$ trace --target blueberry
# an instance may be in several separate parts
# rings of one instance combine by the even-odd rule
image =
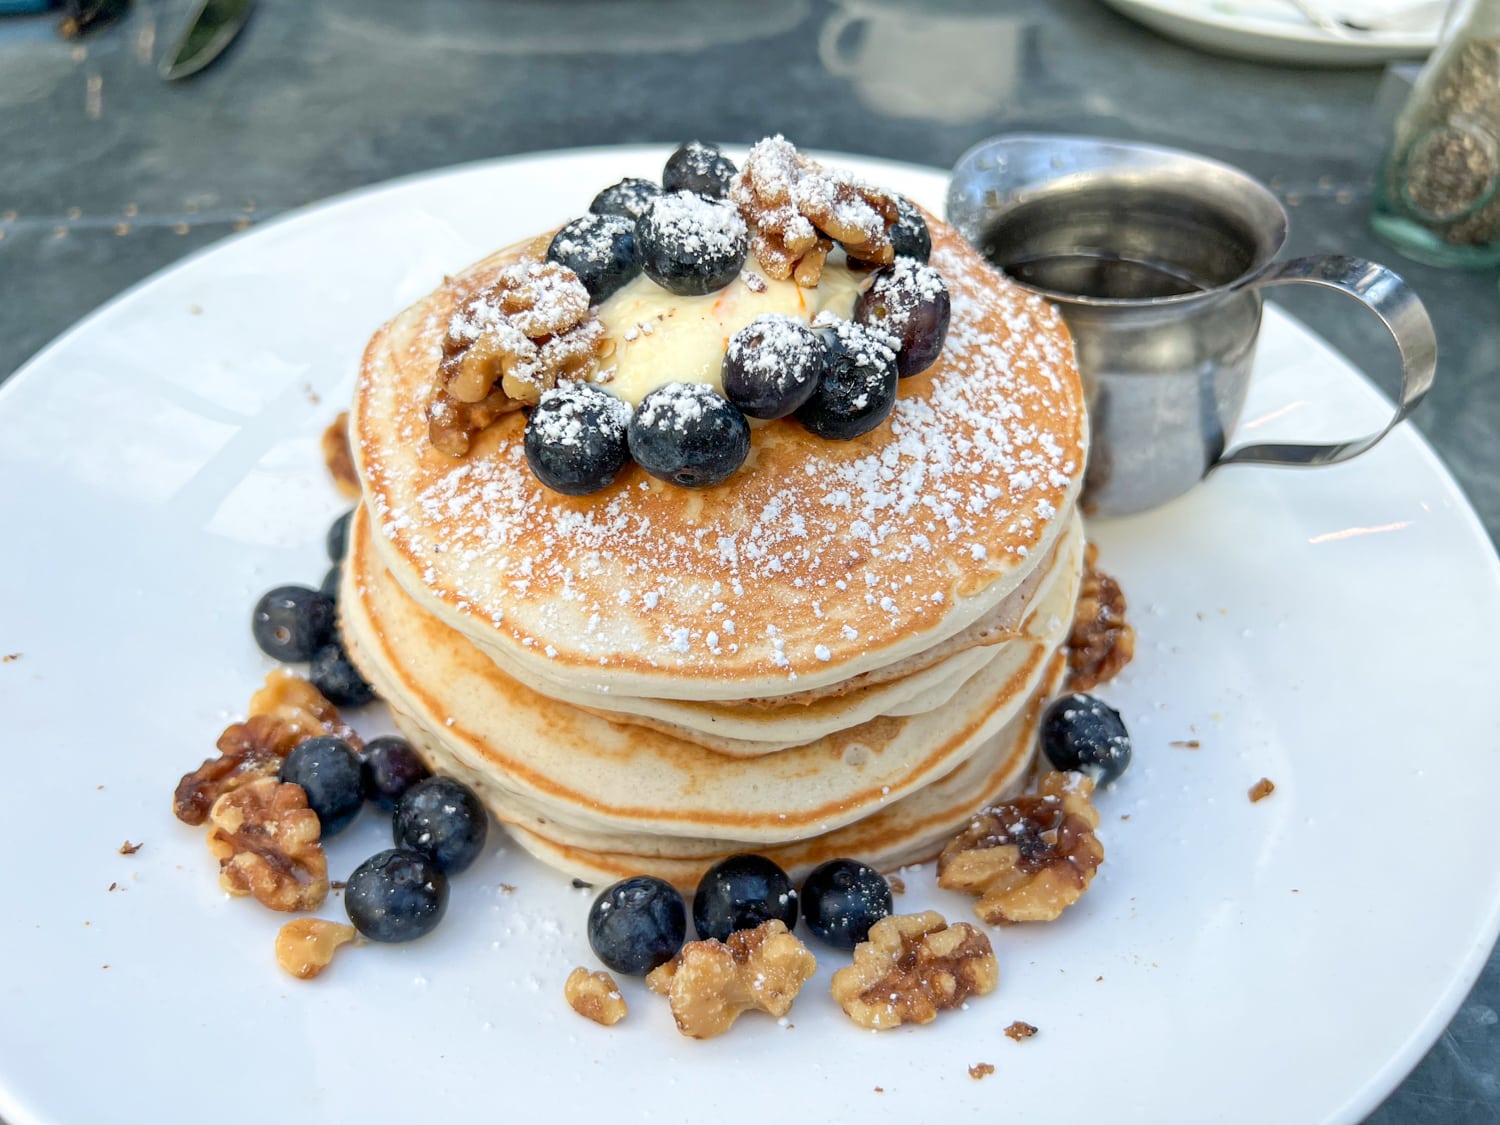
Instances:
[[[1073,693],[1054,700],[1044,713],[1040,729],[1041,748],[1052,766],[1059,771],[1080,770],[1091,775],[1097,785],[1105,785],[1117,780],[1129,766],[1132,756],[1131,741],[1123,720],[1117,711],[1096,697],[1080,693]]]
[[[332,736],[319,736],[304,741],[291,750],[282,762],[279,774],[280,780],[301,786],[306,793],[308,806],[317,814],[324,838],[340,832],[357,816],[364,802],[364,790],[359,757],[347,741]]]
[[[790,928],[795,926],[798,912],[798,895],[787,874],[771,860],[756,855],[740,854],[721,861],[707,871],[698,885],[693,902],[693,921],[699,937],[725,940],[731,932],[753,928],[771,919],[780,919]]]
[[[586,495],[610,485],[629,458],[627,430],[632,412],[628,404],[592,383],[564,383],[543,392],[527,423],[524,436],[524,453],[533,473],[546,487],[567,495]]]
[[[321,647],[313,654],[308,675],[315,687],[331,702],[339,706],[359,706],[370,702],[376,697],[373,689],[350,660],[341,642],[336,639]]]
[[[740,275],[748,249],[748,230],[735,205],[687,192],[678,192],[658,197],[636,223],[636,252],[645,273],[659,285],[677,295],[696,296],[720,290]]]
[[[258,600],[252,615],[252,632],[256,642],[263,652],[276,659],[287,663],[307,661],[333,636],[335,627],[335,609],[333,601],[318,591],[299,585],[288,585],[271,589]]]
[[[442,870],[427,856],[409,849],[394,848],[380,852],[361,863],[347,880],[343,898],[350,921],[361,934],[370,940],[382,942],[404,942],[424,936],[437,926],[445,912],[448,895],[448,881]]]
[[[328,556],[331,561],[336,564],[344,559],[347,549],[349,527],[353,514],[352,509],[338,517],[332,524],[327,531],[325,543]]]
[[[436,776],[418,782],[407,789],[396,804],[392,824],[394,842],[399,846],[413,849],[429,856],[448,874],[457,874],[470,866],[479,855],[485,842],[489,825],[488,814],[473,791],[453,778]]]
[[[726,397],[746,415],[763,419],[785,417],[803,404],[815,389],[825,361],[825,351],[821,337],[805,323],[783,314],[764,314],[738,331],[729,341],[722,367],[722,376]]]
[[[336,563],[326,573],[319,589],[320,593],[336,605],[342,581],[342,567]]]
[[[652,876],[637,876],[613,884],[598,895],[589,912],[587,926],[589,944],[597,957],[610,969],[628,975],[644,975],[674,957],[683,945],[686,935],[686,911],[682,896],[671,884]]]
[[[895,199],[898,211],[898,220],[888,228],[887,233],[896,255],[913,258],[923,263],[928,263],[931,253],[931,237],[929,229],[920,211],[905,197],[897,195]],[[849,258],[850,269],[863,270],[879,268],[878,263],[864,262]]]
[[[600,191],[590,205],[589,210],[597,214],[622,216],[633,221],[639,218],[648,208],[651,202],[662,194],[660,187],[648,180],[637,178],[626,178]]]
[[[561,264],[573,270],[588,291],[593,304],[601,303],[641,272],[635,253],[635,225],[632,219],[616,215],[589,214],[564,225],[553,238],[546,253],[547,260]]]
[[[856,322],[878,328],[898,341],[896,362],[898,373],[903,378],[919,373],[931,365],[942,352],[949,324],[951,304],[947,286],[936,270],[911,258],[898,257],[893,265],[879,271],[856,301],[854,316]]]
[[[893,902],[891,889],[885,878],[874,868],[851,859],[836,859],[820,865],[809,874],[802,886],[800,904],[802,914],[811,933],[825,943],[843,950],[851,950],[866,939],[871,925],[891,914]]]
[[[415,784],[430,776],[430,772],[405,739],[398,736],[384,736],[373,740],[365,745],[362,769],[363,788],[367,797],[380,808],[386,811],[393,811],[402,795]]]
[[[664,191],[687,191],[718,199],[727,198],[731,181],[738,171],[735,164],[715,145],[691,141],[680,146],[668,159],[663,170],[662,183]]]
[[[648,393],[630,419],[627,434],[630,453],[643,470],[661,479],[688,487],[708,487],[719,483],[733,473],[744,461],[750,448],[749,423],[736,407],[706,383],[667,383]]]
[[[808,430],[825,439],[849,440],[875,428],[890,414],[895,402],[899,377],[893,340],[878,330],[840,320],[823,332],[826,351],[824,372],[814,393],[794,415]]]

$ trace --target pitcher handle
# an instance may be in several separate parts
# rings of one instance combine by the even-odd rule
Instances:
[[[1209,468],[1209,472],[1230,464],[1323,465],[1346,461],[1369,450],[1411,413],[1430,389],[1436,372],[1437,344],[1430,316],[1415,292],[1393,270],[1360,258],[1321,254],[1288,261],[1251,283],[1257,287],[1304,283],[1333,289],[1354,297],[1378,317],[1395,342],[1401,360],[1402,380],[1396,411],[1382,431],[1360,438],[1331,444],[1277,443],[1242,444],[1224,453]]]

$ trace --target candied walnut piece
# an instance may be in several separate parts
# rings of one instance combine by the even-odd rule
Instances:
[[[567,379],[589,379],[597,374],[604,329],[590,305],[589,293],[572,270],[555,262],[523,260],[503,269],[492,284],[464,298],[450,320],[428,408],[429,440],[436,449],[451,456],[465,455],[473,436],[505,414],[538,401],[542,392]]]
[[[181,777],[174,794],[174,813],[185,823],[196,826],[205,822],[215,801],[224,794],[249,783],[278,774],[283,757],[303,741],[319,735],[337,736],[359,749],[363,743],[334,706],[308,681],[282,668],[268,673],[264,686],[252,696],[247,720],[229,725],[216,742],[221,756],[205,760],[199,768]]]
[[[326,859],[320,844],[321,827],[317,816],[308,806],[302,787],[266,777],[226,793],[215,802],[208,818],[212,826],[206,839],[210,851],[220,862],[220,886],[233,895],[250,895],[269,908],[288,912],[315,909],[325,898],[329,888]]]
[[[341,495],[350,500],[358,500],[361,495],[360,483],[354,465],[348,431],[348,411],[338,414],[321,436],[321,449],[325,465],[334,483]]]
[[[1088,800],[1094,785],[1084,774],[1052,772],[1042,776],[1037,792],[979,811],[966,830],[947,845],[938,859],[939,886],[980,897],[974,912],[988,924],[1054,920],[1086,891],[1104,857],[1104,848],[1093,833],[1100,819]]]
[[[980,1080],[994,1073],[995,1067],[989,1063],[981,1062],[970,1066],[968,1069],[969,1076],[976,1081]]]
[[[849,256],[885,266],[895,260],[888,230],[900,218],[896,199],[842,172],[828,169],[800,153],[780,135],[756,143],[730,188],[730,197],[752,229],[752,246],[763,271],[779,281],[792,278],[803,288],[817,287],[825,260],[835,241],[842,244]]]
[[[727,1031],[743,1011],[758,1009],[778,1018],[787,1014],[800,989],[816,970],[815,956],[775,918],[755,928],[731,933],[725,942],[709,939],[687,943],[675,958],[652,971],[646,979],[651,990],[667,996],[679,1031],[692,1038],[710,1038]]]
[[[1275,789],[1275,784],[1269,779],[1262,776],[1250,789],[1248,795],[1251,802],[1256,803],[1271,795]]]
[[[564,985],[564,997],[576,1013],[604,1026],[613,1026],[627,1016],[627,1005],[615,981],[609,973],[602,971],[592,971],[580,966],[572,970]]]
[[[317,976],[330,964],[337,949],[355,939],[356,932],[353,926],[315,918],[299,918],[285,923],[278,932],[275,941],[275,955],[280,968],[300,979],[311,979]]]
[[[1038,1027],[1017,1019],[1004,1029],[1004,1034],[1014,1041],[1019,1042],[1032,1037],[1038,1033]]]
[[[1115,579],[1097,568],[1098,547],[1091,542],[1086,548],[1083,579],[1067,646],[1070,690],[1086,692],[1099,684],[1113,679],[1133,658],[1135,641],[1134,629],[1126,622],[1126,602],[1123,592]]]
[[[948,924],[939,912],[928,911],[916,914],[888,916],[871,927],[867,940],[855,947],[852,964],[833,974],[832,995],[855,1024],[874,1030],[885,1030],[905,1023],[928,1024],[943,1010],[959,1006],[971,995],[985,995],[998,984],[998,966],[987,936],[967,923]]]

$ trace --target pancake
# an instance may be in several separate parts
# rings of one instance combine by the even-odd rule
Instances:
[[[513,677],[553,695],[593,693],[606,710],[616,698],[733,702],[830,689],[928,652],[977,623],[1026,581],[1067,527],[1081,483],[1087,439],[1082,394],[1066,329],[1051,307],[1000,278],[952,229],[931,218],[932,262],[948,283],[953,313],[943,352],[931,369],[903,380],[890,420],[850,442],[824,441],[788,420],[756,426],[749,460],[721,486],[696,491],[666,485],[630,465],[605,491],[580,498],[563,497],[539,485],[523,461],[520,413],[509,415],[478,435],[467,457],[455,461],[429,447],[423,411],[447,324],[456,306],[535,243],[509,248],[472,267],[380,329],[366,351],[351,421],[352,445],[382,562],[422,610],[464,636]]]
[[[436,770],[468,779],[489,806],[499,811],[514,797],[543,814],[605,831],[777,843],[820,835],[863,818],[945,776],[974,754],[1025,708],[1067,632],[1081,574],[1081,542],[1059,567],[1062,578],[1026,619],[1023,638],[1006,644],[939,709],[919,715],[877,718],[803,745],[760,757],[734,758],[641,726],[612,722],[539,693],[507,675],[462,636],[423,610],[386,571],[375,547],[368,514],[362,506],[354,518],[339,613],[348,652],[394,711],[418,750]]]

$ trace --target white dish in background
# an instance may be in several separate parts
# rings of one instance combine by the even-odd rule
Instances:
[[[0,914],[0,1116],[12,1125],[110,1121],[414,1120],[498,1111],[518,1120],[825,1120],[1003,1114],[1021,1120],[1353,1122],[1376,1106],[1436,1039],[1472,983],[1500,926],[1500,874],[1489,829],[1500,772],[1489,641],[1500,629],[1500,572],[1487,538],[1452,480],[1409,426],[1355,463],[1307,472],[1231,469],[1154,514],[1095,526],[1104,565],[1121,577],[1139,634],[1136,662],[1104,692],[1132,726],[1137,764],[1100,802],[1109,857],[1090,893],[1057,924],[991,931],[1003,974],[998,991],[928,1026],[877,1035],[856,1030],[826,995],[832,951],[783,1026],[749,1015],[725,1038],[699,1043],[678,1036],[663,1001],[624,981],[631,1016],[608,1031],[575,1016],[560,995],[569,968],[592,962],[583,931],[590,896],[496,838],[486,857],[454,880],[448,918],[431,937],[408,946],[345,949],[322,979],[298,983],[274,967],[271,940],[284,917],[222,894],[202,834],[170,816],[174,782],[205,756],[269,667],[248,636],[249,607],[267,586],[322,577],[324,528],[342,506],[323,474],[316,438],[347,397],[363,343],[379,322],[471,259],[582,212],[597,189],[626,175],[656,175],[666,148],[587,151],[504,161],[410,179],[331,202],[219,244],[130,291],[57,340],[0,391],[0,654],[0,703],[6,718],[6,910]],[[1364,379],[1304,329],[1270,308],[1247,415],[1257,436],[1341,434],[1381,423],[1390,408]],[[328,847],[335,879],[389,841],[388,824],[371,810]],[[854,169],[936,207],[946,186],[938,172],[849,158]],[[968,900],[934,890],[929,868],[909,873],[897,907],[970,918]],[[1001,1033],[1016,1018],[1042,1029],[1020,1045]],[[1262,776],[1278,788],[1258,805],[1246,793]],[[996,1073],[976,1082],[967,1068],[985,1061]]]
[[[1430,25],[1336,35],[1315,25],[1288,0],[1100,0],[1111,7],[1166,36],[1208,51],[1260,61],[1304,66],[1374,66],[1393,59],[1425,57],[1436,44],[1441,20],[1433,17]],[[1311,0],[1320,8],[1336,18],[1377,20],[1410,7],[1419,0]]]

